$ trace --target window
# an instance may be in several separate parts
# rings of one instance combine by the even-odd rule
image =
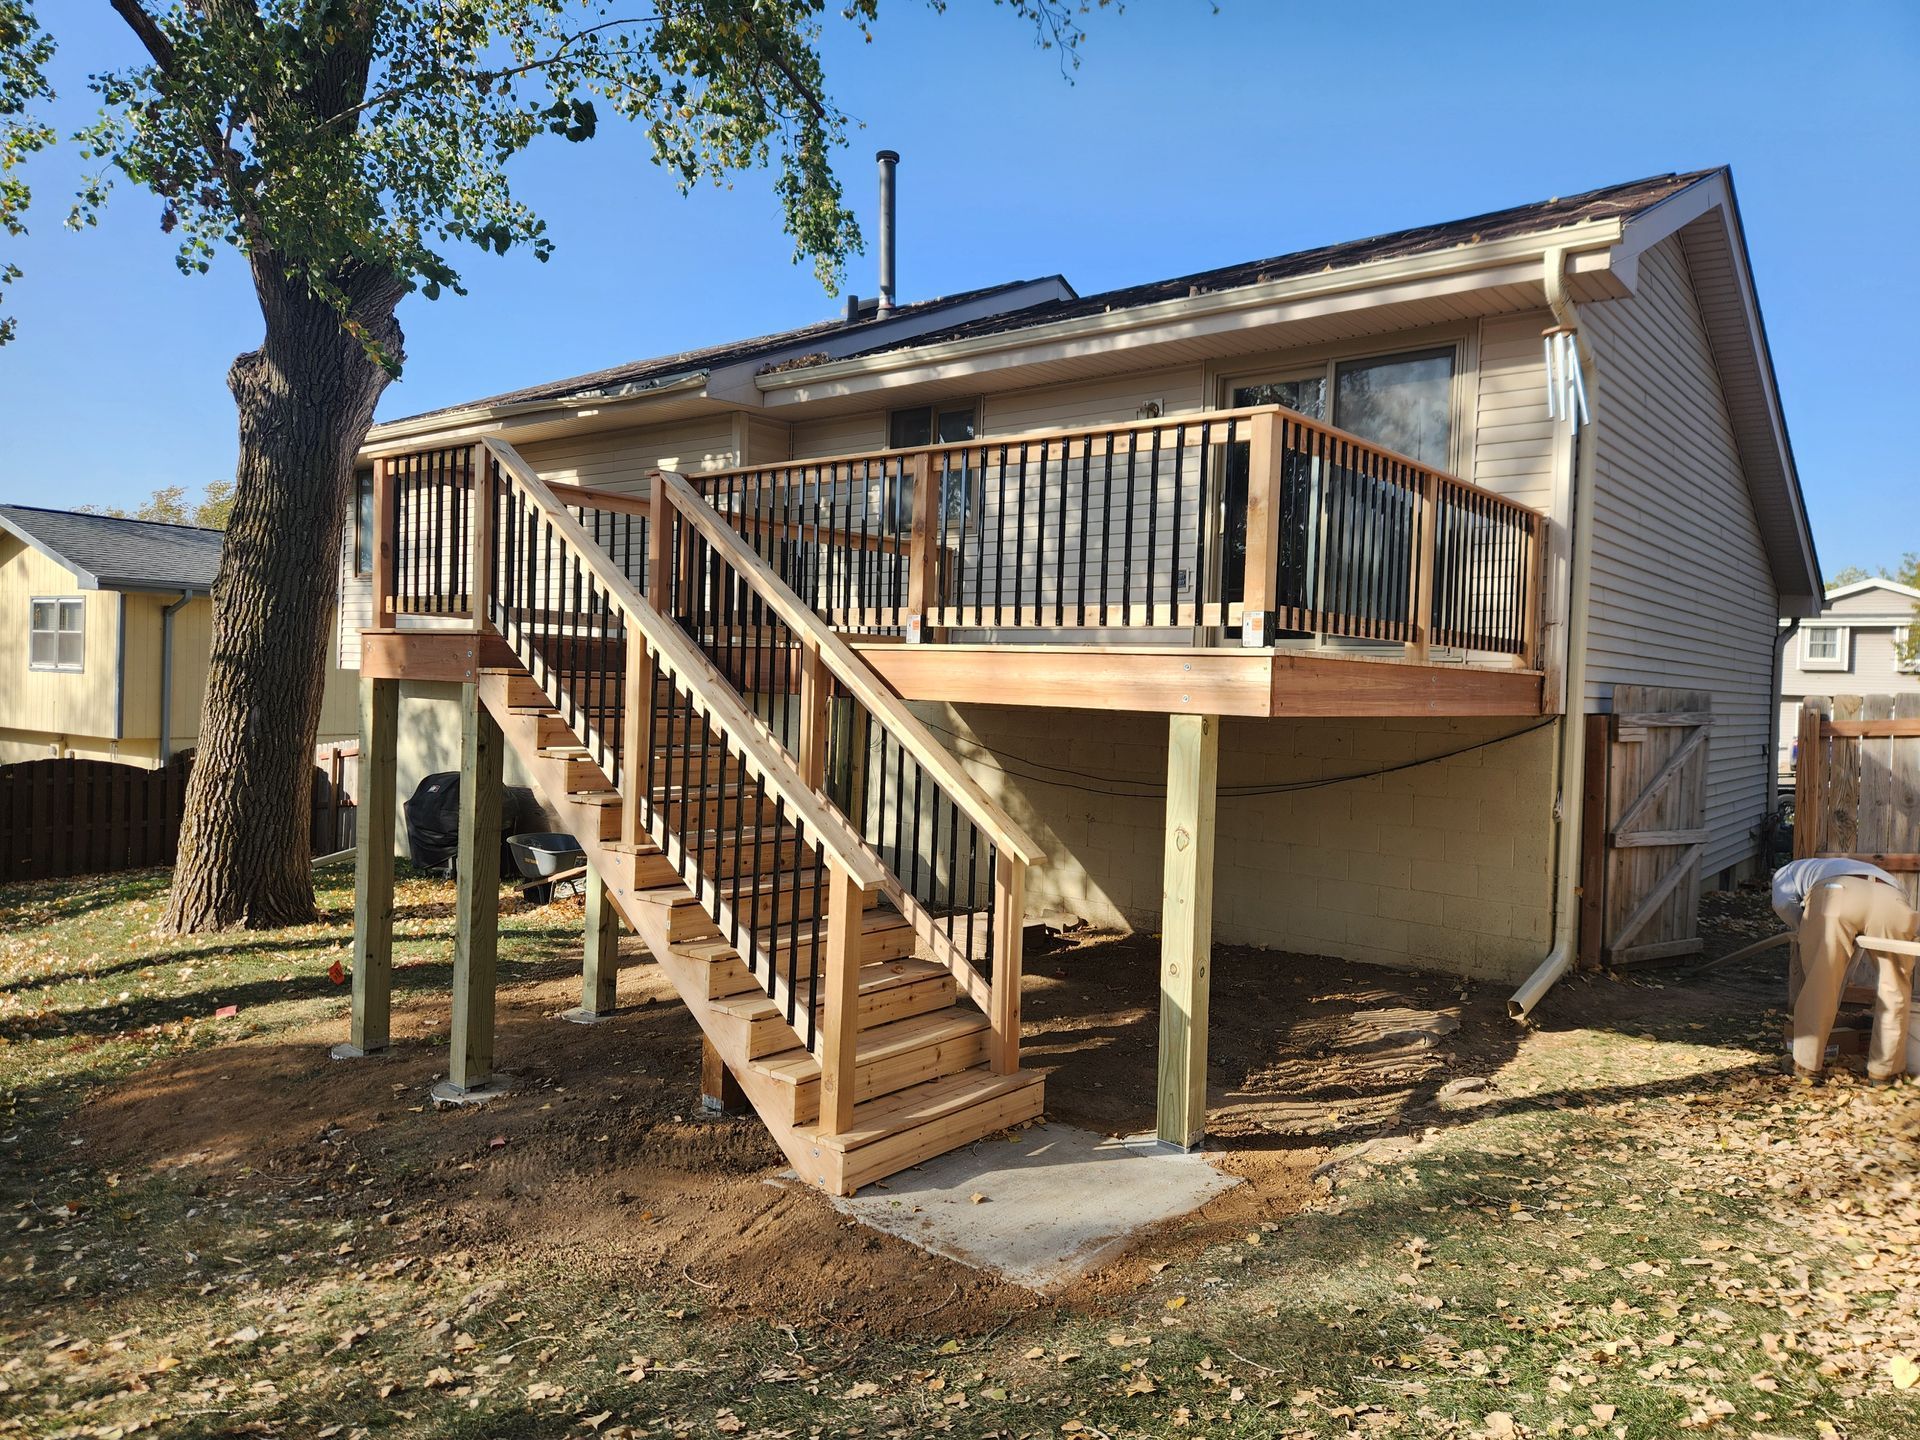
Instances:
[[[977,406],[970,402],[963,406],[915,407],[890,411],[888,419],[889,447],[895,449],[920,447],[932,444],[964,442],[975,438]]]
[[[1294,376],[1238,386],[1229,393],[1233,408],[1276,403],[1442,470],[1451,466],[1454,347],[1332,362]],[[1318,532],[1310,519],[1316,462],[1290,456],[1281,476],[1288,493],[1282,513],[1295,517],[1296,532],[1280,537],[1295,590],[1282,598],[1289,604],[1313,604],[1317,585],[1338,586],[1349,572],[1373,570],[1380,558],[1333,553],[1317,558]],[[1223,495],[1226,529],[1222,597],[1230,603],[1244,597],[1248,447],[1236,444],[1228,456]],[[1384,486],[1372,500],[1382,506],[1403,506],[1403,493]]]
[[[375,534],[373,470],[369,467],[355,471],[355,544],[353,573],[356,577],[368,575],[372,572]]]
[[[29,664],[31,669],[79,672],[84,668],[84,601],[79,598],[36,598],[31,601],[30,642]]]
[[[961,405],[930,406],[899,409],[888,412],[888,448],[900,449],[972,441],[977,431],[977,403],[971,402]],[[956,518],[966,513],[970,500],[978,502],[967,479],[969,466],[957,460],[942,480],[942,507],[948,516]],[[895,523],[903,527],[911,523],[912,499],[904,494],[894,497]]]
[[[1805,626],[1802,631],[1802,668],[1813,670],[1843,670],[1847,668],[1847,631],[1845,627],[1830,625]]]

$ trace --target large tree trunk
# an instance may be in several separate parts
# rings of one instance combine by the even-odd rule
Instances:
[[[311,876],[310,813],[314,747],[338,584],[340,540],[352,486],[353,462],[389,376],[342,325],[339,313],[282,276],[272,257],[254,258],[254,277],[267,327],[262,348],[238,357],[228,376],[239,416],[239,452],[234,503],[213,595],[211,657],[168,912],[169,927],[184,932],[303,923],[315,918]],[[397,363],[401,336],[393,313],[402,292],[389,278],[346,277],[354,319]]]

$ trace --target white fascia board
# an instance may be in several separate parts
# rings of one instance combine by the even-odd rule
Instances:
[[[577,394],[569,397],[475,407],[373,426],[358,455],[361,460],[418,448],[423,437],[451,440],[510,434],[513,428],[544,420],[588,417],[612,409],[641,410],[649,403],[668,397],[680,398],[705,386],[707,373],[701,370],[653,387],[623,395]]]
[[[1542,284],[1541,258],[1549,242],[1567,249],[1575,274],[1605,271],[1610,247],[1621,238],[1620,221],[1606,220],[1546,233],[1377,262],[1164,301],[900,351],[891,351],[755,377],[769,409],[815,400],[1111,350],[1121,336],[1134,345],[1188,339],[1224,331],[1378,307],[1403,301],[1520,283]]]
[[[1634,279],[1638,255],[1716,210],[1720,211],[1728,242],[1727,251],[1741,303],[1744,326],[1765,401],[1768,420],[1768,439],[1791,491],[1790,507],[1805,574],[1816,592],[1821,589],[1817,556],[1776,383],[1776,377],[1748,261],[1747,248],[1736,201],[1725,170],[1707,176],[1639,213],[1627,224],[1616,254],[1622,279]],[[1782,614],[1818,613],[1820,595],[1789,595],[1782,591]],[[1786,607],[1806,602],[1816,607],[1810,612]]]

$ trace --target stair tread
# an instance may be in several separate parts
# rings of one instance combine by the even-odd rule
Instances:
[[[936,961],[910,958],[871,963],[860,968],[859,993],[862,997],[880,994],[890,989],[945,976],[948,972],[945,966]],[[752,1020],[769,1018],[783,1014],[781,1007],[762,990],[710,1002],[713,1009],[740,1019]],[[817,1003],[825,1003],[822,995],[815,998]]]
[[[817,1124],[805,1131],[812,1144],[844,1153],[941,1120],[980,1103],[1045,1081],[1041,1071],[1021,1071],[999,1076],[981,1066],[958,1074],[922,1083],[855,1106],[852,1126],[842,1134],[826,1135]]]
[[[976,1011],[953,1006],[923,1015],[908,1017],[860,1031],[855,1064],[866,1065],[878,1063],[902,1054],[990,1028],[986,1016]],[[817,1057],[801,1046],[763,1056],[751,1063],[767,1077],[795,1086],[818,1078],[822,1070]]]

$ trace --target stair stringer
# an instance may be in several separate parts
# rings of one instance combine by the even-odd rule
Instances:
[[[679,944],[712,942],[711,935],[692,942],[670,940],[666,906],[659,897],[695,897],[655,846],[637,855],[597,835],[597,826],[583,824],[572,831],[622,919],[659,964],[801,1180],[838,1194],[839,1163],[778,1112],[787,1100],[785,1087],[752,1066],[733,1026],[723,1026],[705,991],[705,963],[680,952]],[[538,744],[539,722],[535,715],[514,714],[508,700],[509,676],[485,672],[476,681],[480,699],[529,773],[536,788],[567,817],[595,808],[574,801],[565,789],[567,760],[542,755]],[[666,868],[666,879],[657,879],[651,860]],[[804,1043],[795,1031],[794,1048]]]

